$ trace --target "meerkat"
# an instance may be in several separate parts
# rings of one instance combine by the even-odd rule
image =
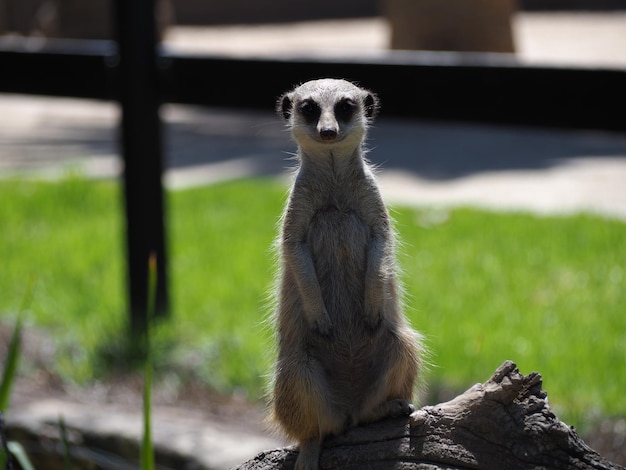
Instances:
[[[300,444],[295,469],[314,470],[319,468],[319,457],[323,439],[358,424],[409,414],[415,409],[411,403],[422,351],[420,335],[410,327],[402,311],[394,250],[394,231],[372,170],[364,157],[364,142],[368,127],[378,111],[378,98],[372,93],[345,80],[323,79],[307,82],[286,93],[278,100],[277,111],[286,121],[297,144],[298,169],[284,213],[278,243],[280,255],[280,272],[275,320],[276,324],[278,353],[273,380],[272,416],[285,433]]]

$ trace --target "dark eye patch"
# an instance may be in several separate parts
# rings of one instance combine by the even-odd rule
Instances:
[[[340,101],[335,105],[335,114],[337,119],[346,122],[350,120],[354,114],[357,108],[357,104],[353,100],[349,99],[344,99]]]
[[[301,102],[298,107],[300,114],[304,117],[307,122],[314,122],[318,120],[320,116],[321,110],[318,104],[312,100],[308,99]]]

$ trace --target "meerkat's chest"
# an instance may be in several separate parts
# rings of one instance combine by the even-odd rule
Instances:
[[[346,263],[360,265],[364,264],[365,254],[370,236],[370,228],[358,209],[348,206],[331,203],[320,208],[313,216],[310,225],[307,239],[315,261],[336,264]]]

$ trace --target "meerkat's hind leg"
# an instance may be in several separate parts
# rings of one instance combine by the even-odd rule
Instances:
[[[319,461],[321,449],[322,437],[318,437],[310,440],[300,442],[299,449],[299,455],[295,465],[294,470],[319,470]]]
[[[385,418],[409,415],[415,411],[415,407],[411,403],[414,381],[417,374],[418,362],[417,356],[412,351],[411,344],[397,343],[387,350],[391,365],[386,374],[377,381],[371,388],[365,398],[358,421],[362,423],[378,421]]]

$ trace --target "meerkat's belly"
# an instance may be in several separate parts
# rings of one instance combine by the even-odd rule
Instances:
[[[354,322],[354,317],[361,315],[363,307],[365,274],[367,261],[367,251],[370,229],[363,219],[354,211],[341,209],[330,205],[318,211],[311,222],[307,240],[311,251],[316,273],[322,292],[325,305],[331,317],[337,322]]]
[[[365,285],[368,246],[370,237],[370,228],[357,212],[333,207],[326,207],[318,212],[311,222],[308,239],[317,277],[320,285],[325,306],[331,318],[334,332],[329,340],[319,336],[309,338],[306,347],[310,355],[316,358],[324,371],[326,380],[338,401],[346,400],[341,406],[347,414],[345,419],[349,419],[349,409],[360,407],[357,398],[378,379],[384,368],[384,358],[379,356],[378,340],[374,340],[365,326],[364,317]]]

